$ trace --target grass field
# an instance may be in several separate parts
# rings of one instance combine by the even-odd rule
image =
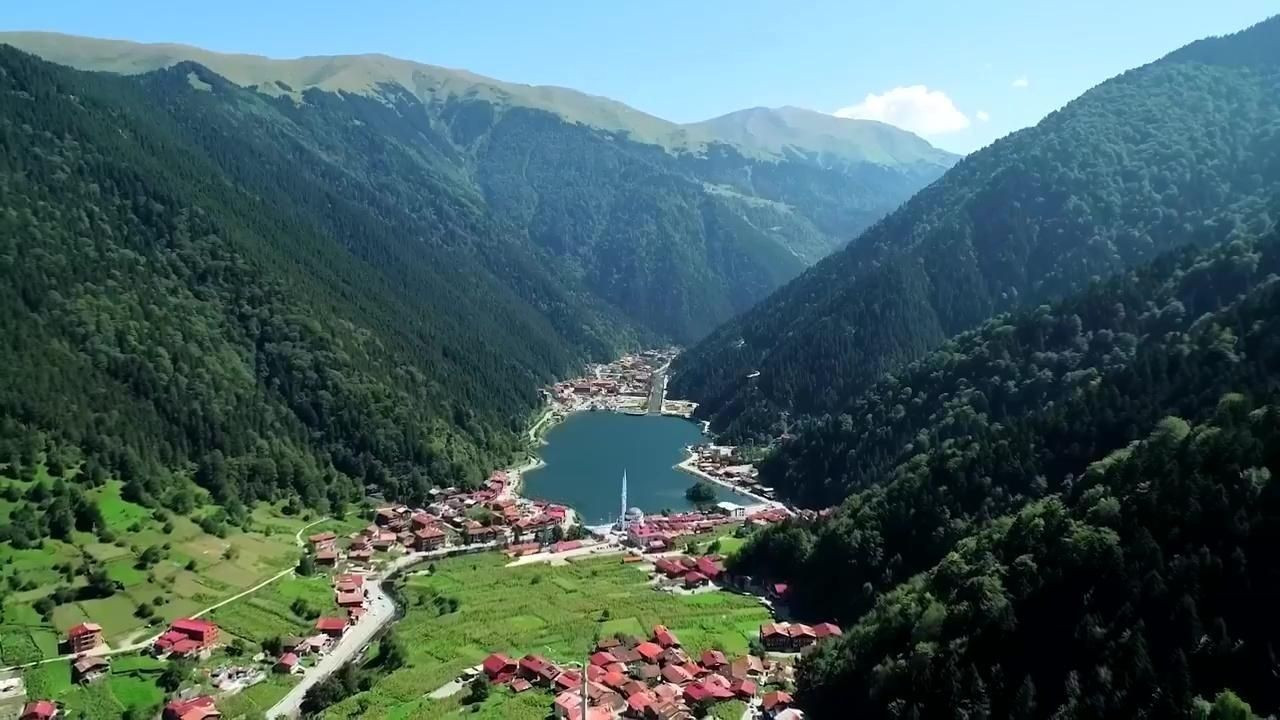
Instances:
[[[118,644],[156,631],[134,612],[145,602],[165,621],[196,612],[295,563],[298,553],[293,534],[311,520],[310,516],[286,517],[276,508],[265,506],[255,509],[253,533],[233,529],[225,539],[206,533],[189,517],[170,517],[171,532],[146,508],[122,499],[119,482],[109,482],[89,494],[97,502],[108,530],[117,537],[113,542],[103,542],[94,535],[77,532],[71,544],[47,539],[42,548],[18,550],[0,543],[0,580],[13,589],[0,622],[0,664],[11,665],[58,655],[57,640],[70,626],[89,620],[103,626],[107,643]],[[32,604],[51,593],[60,583],[75,587],[84,581],[76,576],[71,582],[58,566],[80,564],[86,559],[97,561],[122,588],[110,597],[74,601],[57,606],[47,621],[31,610]],[[163,547],[163,559],[149,567],[139,565],[138,557],[150,546]],[[361,524],[355,517],[345,522],[325,522],[341,531]],[[209,509],[198,509],[192,516],[198,517]]]
[[[667,624],[690,649],[720,648],[731,654],[742,654],[768,613],[751,599],[722,592],[680,597],[652,590],[643,571],[612,558],[584,559],[559,568],[540,564],[505,569],[506,558],[493,553],[438,562],[436,574],[410,576],[402,590],[409,608],[395,630],[410,654],[406,666],[379,681],[373,688],[329,709],[325,717],[412,718],[462,717],[541,720],[550,712],[552,696],[538,690],[518,695],[497,688],[479,708],[460,708],[460,697],[432,702],[423,696],[456,676],[461,669],[478,663],[491,651],[503,651],[517,657],[530,652],[542,653],[559,662],[581,660],[599,637],[616,632],[648,633],[654,624]],[[439,595],[459,600],[459,611],[441,616],[433,600]]]

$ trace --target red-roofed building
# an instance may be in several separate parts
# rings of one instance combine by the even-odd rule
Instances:
[[[164,720],[210,720],[221,717],[221,713],[217,710],[212,697],[205,695],[186,700],[176,699],[165,705],[162,716]]]
[[[614,690],[621,691],[623,687],[628,681],[628,677],[623,673],[616,670],[606,671],[606,674],[600,682]]]
[[[840,627],[830,622],[824,622],[813,626],[813,631],[819,640],[829,637],[837,637],[842,635],[842,631]]]
[[[212,647],[218,639],[219,631],[216,625],[208,621],[196,619],[183,618],[173,621],[168,630],[155,641],[153,648],[156,652],[182,657],[198,654]]]
[[[744,699],[748,699],[754,697],[758,691],[758,687],[754,680],[748,679],[737,679],[731,684],[730,688],[737,697]]]
[[[638,644],[635,648],[636,651],[646,663],[655,663],[662,654],[662,647],[655,642],[645,641]]]
[[[312,546],[319,548],[319,547],[332,545],[336,540],[336,533],[329,531],[320,533],[309,536],[308,540]]]
[[[501,533],[499,528],[491,526],[485,526],[477,522],[470,520],[464,523],[462,530],[463,539],[466,544],[489,542],[498,539]]]
[[[670,558],[663,557],[658,559],[655,563],[655,570],[669,578],[673,579],[681,577],[688,570],[682,564]]]
[[[631,694],[627,697],[627,703],[628,711],[638,716],[643,716],[646,709],[654,703],[656,699],[654,695],[647,691],[638,691]]]
[[[654,641],[663,648],[667,648],[675,646],[680,646],[680,642],[674,633],[673,633],[664,625],[656,625],[653,630],[653,637]]]
[[[714,698],[707,687],[700,683],[692,683],[684,687],[683,696],[686,701],[692,705],[706,703]]]
[[[539,655],[530,654],[523,657],[518,664],[518,672],[520,676],[540,685],[551,686],[560,671],[558,667],[545,658]]]
[[[710,557],[704,556],[697,559],[696,564],[696,570],[711,580],[718,578],[723,572],[723,565],[718,559],[714,559]]]
[[[446,534],[444,530],[434,525],[429,525],[417,530],[414,534],[415,540],[415,549],[422,551],[427,551],[436,549],[444,545],[446,538]]]
[[[785,583],[774,583],[768,587],[768,593],[771,599],[778,601],[786,600],[789,595],[789,586]]]
[[[612,653],[605,651],[598,651],[592,654],[589,659],[591,665],[598,666],[605,666],[617,662],[616,658]]]
[[[490,682],[498,684],[507,682],[514,676],[518,669],[517,663],[503,653],[492,653],[482,662],[482,669]]]
[[[761,703],[761,708],[769,715],[775,714],[791,706],[793,702],[792,697],[787,692],[778,690],[767,693],[763,696]]]
[[[348,624],[354,624],[367,613],[365,607],[348,607],[347,612]]]
[[[364,594],[358,591],[351,591],[343,592],[339,591],[336,600],[337,605],[344,608],[357,607],[363,606],[364,600]]]
[[[347,627],[347,620],[340,617],[321,617],[316,620],[314,627],[318,633],[322,633],[330,637],[340,637],[345,631]]]
[[[661,676],[666,681],[678,685],[683,685],[692,681],[694,677],[681,666],[672,664],[662,667],[661,672]]]
[[[574,671],[565,671],[557,675],[554,682],[554,688],[557,692],[576,689],[580,687],[582,681],[580,672]]]
[[[276,671],[288,674],[301,670],[300,659],[296,653],[288,652],[281,656],[278,660],[275,666]]]
[[[380,527],[389,527],[401,523],[401,516],[392,508],[382,508],[376,511],[374,519],[375,524]]]
[[[727,666],[727,660],[723,652],[716,650],[705,650],[700,657],[700,663],[705,667],[714,671],[718,671]]]
[[[26,704],[22,709],[20,720],[49,720],[57,715],[58,711],[57,707],[52,701],[46,700],[37,700]]]
[[[684,583],[686,588],[696,588],[708,584],[709,580],[706,576],[699,572],[695,571],[691,571],[684,576]]]
[[[315,555],[315,561],[318,565],[331,566],[337,565],[338,555],[337,551],[331,548],[325,548],[317,551]]]
[[[534,686],[529,681],[523,678],[517,678],[512,680],[509,686],[514,693],[520,693],[530,689]]]
[[[67,632],[66,646],[71,653],[81,653],[92,649],[102,643],[102,626],[92,623],[84,622],[71,627]]]
[[[365,579],[364,575],[351,573],[341,575],[336,579],[335,586],[336,590],[349,592],[352,591],[362,591],[364,585]]]

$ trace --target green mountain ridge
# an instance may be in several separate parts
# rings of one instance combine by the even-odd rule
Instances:
[[[621,104],[562,89],[519,86],[380,56],[310,58],[288,61],[219,54],[182,46],[156,46],[37,33],[11,33],[0,36],[56,62],[144,78],[181,68],[195,89],[236,85],[256,91],[263,118],[280,118],[264,128],[283,138],[311,134],[304,142],[363,171],[360,180],[409,186],[423,176],[446,184],[533,252],[529,260],[655,336],[690,344],[787,281],[938,176],[953,158],[896,129],[833,119],[812,151],[774,142],[767,157],[727,142],[708,142],[694,153],[636,140],[679,129]],[[905,162],[891,165],[852,157],[832,139],[831,127],[859,128]],[[357,155],[333,141],[351,131],[324,125],[324,118],[350,116],[378,133],[359,136],[365,152]],[[410,164],[392,168],[376,160],[392,148]],[[231,133],[265,131],[239,120]],[[391,194],[410,206],[419,201],[399,189]]]
[[[755,108],[696,123],[675,124],[613,100],[557,86],[534,86],[500,81],[463,70],[434,66],[377,54],[274,59],[255,55],[219,53],[180,44],[152,44],[39,32],[0,32],[0,41],[61,64],[81,69],[133,74],[155,71],[187,60],[199,63],[240,85],[299,98],[307,88],[377,95],[385,84],[397,84],[410,90],[425,104],[463,99],[488,101],[501,106],[527,107],[553,112],[566,120],[613,132],[625,132],[632,141],[659,145],[673,151],[704,152],[712,143],[726,143],[750,157],[775,158],[794,153],[828,156],[839,161],[871,162],[889,165],[924,163],[949,166],[958,156],[934,148],[914,134],[874,121],[844,119],[798,108]],[[766,134],[750,132],[749,127],[769,126]]]
[[[920,357],[950,337],[1001,311],[1057,298],[1186,243],[1205,245],[1272,226],[1280,187],[1280,91],[1280,18],[1274,18],[1228,38],[1200,42],[1102,83],[1031,128],[1014,133],[967,157],[889,216],[739,317],[719,328],[677,361],[671,391],[700,402],[699,413],[731,438],[763,441],[785,432],[789,417],[842,413],[878,377]]]

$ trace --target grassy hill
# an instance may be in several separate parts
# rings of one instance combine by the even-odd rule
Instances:
[[[39,32],[0,32],[0,43],[8,43],[49,60],[77,68],[127,74],[144,73],[192,60],[240,85],[300,99],[307,89],[379,95],[389,84],[408,88],[423,104],[444,103],[453,100],[486,101],[499,106],[524,107],[552,112],[566,121],[623,134],[636,142],[659,145],[670,150],[703,151],[712,143],[727,143],[750,157],[786,157],[787,148],[833,156],[846,161],[868,161],[888,165],[927,163],[949,165],[955,157],[904,131],[876,122],[843,119],[797,108],[751,109],[702,122],[681,125],[664,120],[610,99],[556,86],[534,86],[500,81],[463,70],[440,67],[376,54],[275,59],[256,55],[220,53],[180,44],[152,44]]]

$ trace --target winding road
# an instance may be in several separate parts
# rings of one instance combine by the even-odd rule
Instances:
[[[471,546],[442,548],[438,550],[412,553],[393,560],[380,573],[367,577],[368,603],[366,613],[355,625],[351,626],[327,654],[315,665],[307,669],[299,683],[265,713],[266,718],[298,718],[302,702],[310,689],[354,659],[369,645],[380,630],[395,619],[395,604],[382,588],[382,582],[408,567],[431,559],[492,549],[497,547],[497,543],[485,543]]]

